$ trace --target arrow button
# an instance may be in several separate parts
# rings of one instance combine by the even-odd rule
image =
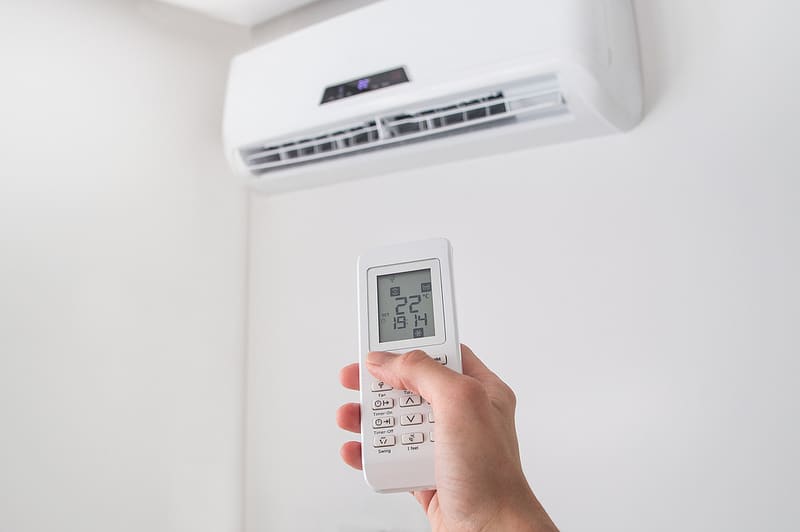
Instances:
[[[418,395],[407,395],[400,398],[400,407],[406,407],[417,406],[421,405],[421,397]]]
[[[401,417],[401,425],[405,426],[421,424],[423,421],[423,416],[420,412],[415,414],[406,414]]]

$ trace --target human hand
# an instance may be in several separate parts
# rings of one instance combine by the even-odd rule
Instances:
[[[436,417],[435,472],[437,489],[412,492],[425,511],[434,531],[465,531],[496,530],[548,532],[557,530],[527,483],[522,470],[514,418],[516,399],[512,390],[482,363],[468,347],[461,345],[463,375],[439,364],[420,350],[400,355],[378,352],[368,354],[366,367],[373,376],[397,389],[410,390],[428,400]],[[337,412],[337,423],[342,429],[360,433],[360,404],[349,403],[341,406]],[[361,469],[361,443],[351,440],[342,446],[341,455],[345,463],[356,469]],[[358,364],[351,364],[341,370],[340,379],[343,387],[359,390]]]

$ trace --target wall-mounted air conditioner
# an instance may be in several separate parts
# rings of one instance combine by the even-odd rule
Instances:
[[[231,65],[224,120],[225,149],[233,167],[261,189],[275,191],[306,187],[429,164],[629,130],[640,121],[642,105],[641,80],[634,13],[630,0],[494,0],[490,2],[455,0],[383,0],[300,31],[237,56]]]

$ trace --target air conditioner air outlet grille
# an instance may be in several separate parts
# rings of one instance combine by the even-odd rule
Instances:
[[[422,110],[412,115],[406,113],[382,119],[383,124],[391,137],[399,137],[424,131],[434,130],[489,117],[506,114],[510,111],[502,92],[497,92],[490,95],[472,100],[459,102],[458,104]]]
[[[432,105],[421,104],[412,109],[387,114],[360,123],[336,127],[293,138],[270,141],[239,150],[241,157],[252,174],[259,175],[291,167],[371,151],[504,125],[518,121],[544,119],[569,113],[569,108],[555,76],[546,76],[524,85],[520,84],[506,90],[493,90],[469,97]]]

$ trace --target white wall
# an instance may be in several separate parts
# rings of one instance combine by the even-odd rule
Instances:
[[[0,529],[4,532],[232,531],[241,529],[241,438],[245,228],[245,203],[242,189],[230,178],[219,145],[220,119],[228,57],[248,39],[244,31],[203,21],[188,21],[143,2],[116,0],[31,0],[0,3],[0,378]]]
[[[247,530],[423,530],[425,521],[410,496],[375,496],[338,458],[338,446],[350,436],[334,427],[334,407],[357,396],[338,387],[337,370],[357,358],[354,271],[357,253],[374,245],[438,235],[449,236],[454,246],[461,336],[519,393],[518,417],[525,469],[538,495],[563,530],[622,531],[796,530],[800,509],[795,500],[800,473],[797,378],[800,373],[800,177],[797,161],[800,79],[796,24],[800,8],[792,2],[637,0],[648,105],[646,121],[630,134],[424,169],[273,197],[256,196],[251,199],[250,340],[248,363]]]

